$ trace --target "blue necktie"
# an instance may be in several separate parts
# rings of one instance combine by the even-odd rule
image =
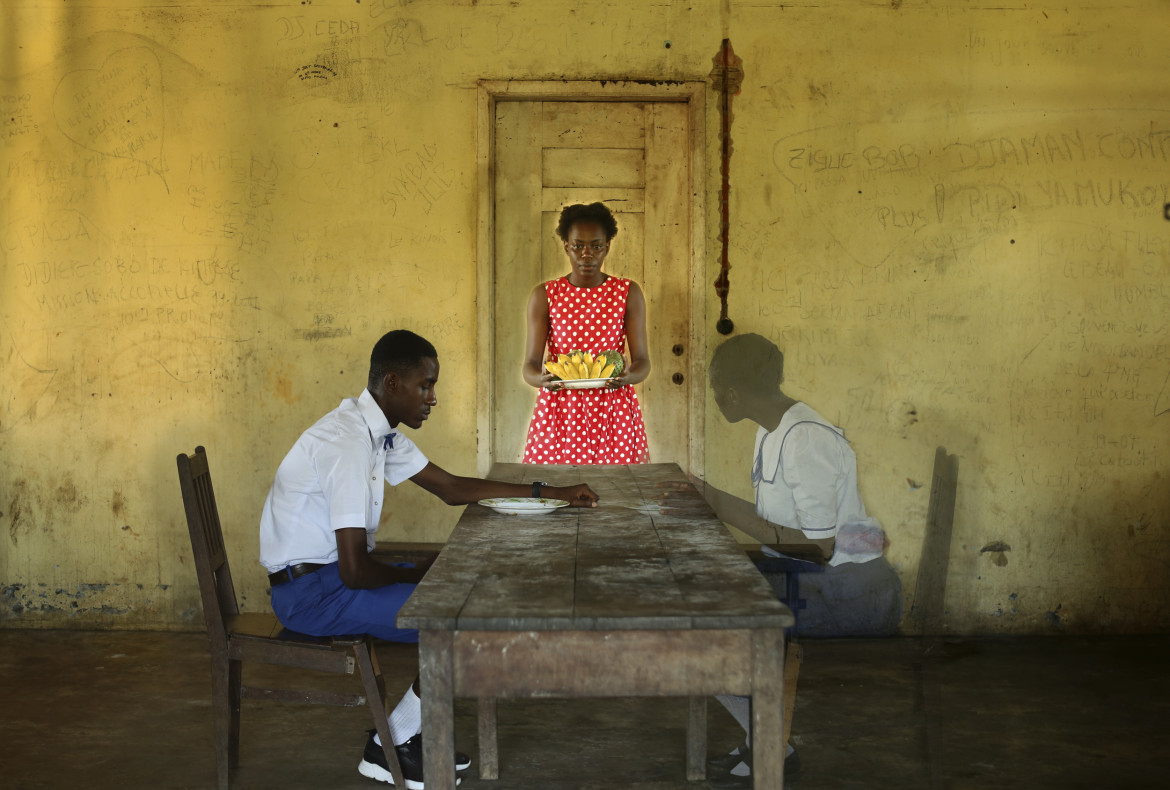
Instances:
[[[751,481],[753,485],[757,485],[763,480],[763,440],[761,444],[751,472]]]
[[[759,488],[763,478],[763,458],[764,442],[761,440],[760,448],[752,468],[751,476],[751,480],[755,493],[755,504],[758,513],[759,505]]]

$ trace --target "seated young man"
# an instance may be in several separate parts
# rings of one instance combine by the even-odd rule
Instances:
[[[593,507],[599,497],[586,485],[541,488],[452,475],[429,461],[399,427],[419,428],[435,406],[439,364],[434,346],[413,332],[398,329],[383,336],[372,350],[367,388],[357,398],[348,398],[302,434],[279,466],[263,509],[260,528],[260,562],[269,572],[272,608],[285,628],[316,636],[363,633],[391,641],[418,642],[417,631],[396,628],[397,613],[428,569],[390,566],[376,561],[369,554],[374,545],[387,483],[394,486],[408,479],[451,505],[469,504],[485,498],[542,495],[567,500],[572,506]],[[423,790],[421,717],[417,678],[390,715],[389,726],[408,789]],[[370,732],[359,771],[364,776],[392,784],[377,734]],[[457,755],[456,770],[464,770],[471,764],[465,755]]]
[[[867,514],[858,488],[856,457],[843,433],[807,405],[786,395],[780,387],[784,380],[784,355],[773,343],[760,335],[748,334],[727,340],[716,350],[708,374],[718,408],[729,423],[747,419],[758,424],[751,473],[756,502],[748,502],[700,481],[701,491],[721,519],[760,540],[766,553],[806,561],[819,572],[800,575],[800,596],[806,607],[797,612],[796,635],[821,637],[890,635],[896,632],[902,613],[901,582],[884,555],[885,535],[879,523]],[[751,761],[736,759],[745,746],[720,763],[731,770],[730,780],[713,786],[746,785]],[[750,743],[748,700],[742,697],[719,696],[720,701],[743,727]],[[778,593],[782,588],[776,577],[771,580]]]

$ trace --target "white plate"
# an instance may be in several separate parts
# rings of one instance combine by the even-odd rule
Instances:
[[[605,387],[610,378],[592,378],[588,379],[584,379],[564,380],[560,382],[565,389],[592,389]]]
[[[566,507],[570,504],[564,500],[545,498],[511,497],[480,500],[478,504],[488,507],[499,513],[507,515],[531,515],[548,513],[562,507]]]

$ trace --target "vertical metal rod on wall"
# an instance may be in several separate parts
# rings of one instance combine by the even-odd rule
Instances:
[[[710,75],[720,93],[721,129],[721,178],[720,207],[721,271],[714,284],[721,302],[720,317],[715,327],[719,333],[726,335],[734,331],[734,324],[728,316],[729,269],[730,181],[730,160],[733,149],[731,134],[732,112],[732,96],[740,92],[743,79],[742,60],[734,54],[729,39],[724,39],[714,61],[714,67]]]

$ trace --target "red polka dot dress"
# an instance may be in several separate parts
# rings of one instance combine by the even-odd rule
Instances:
[[[613,388],[550,391],[540,388],[528,433],[523,462],[533,464],[632,464],[649,462],[645,429],[637,397],[632,386]],[[595,355],[610,349],[625,353],[625,311],[631,281],[610,276],[599,287],[575,288],[565,277],[545,283],[549,307],[548,359],[580,349]]]

